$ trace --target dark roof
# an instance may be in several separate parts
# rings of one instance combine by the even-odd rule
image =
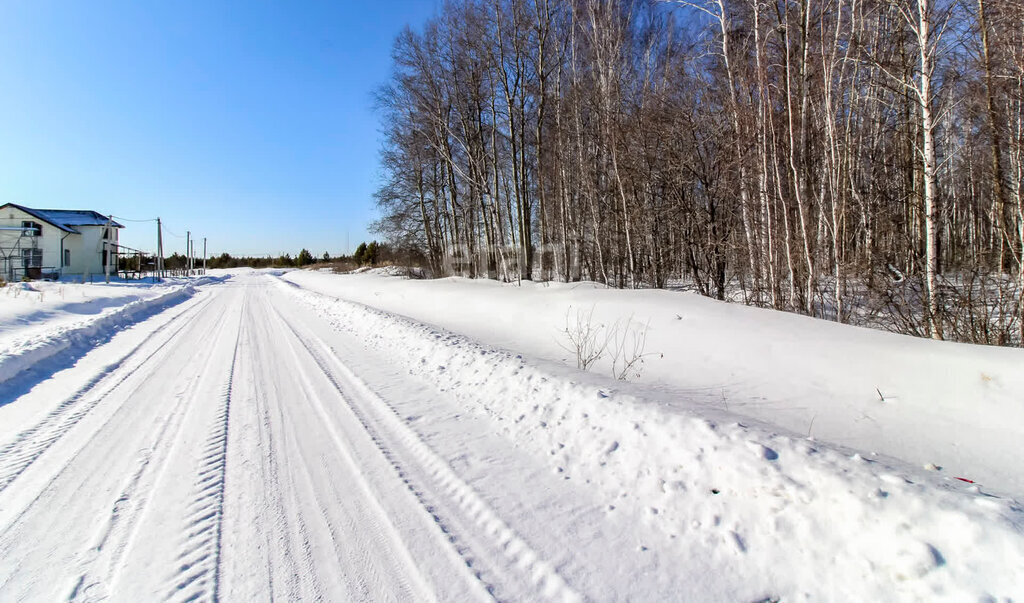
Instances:
[[[8,202],[2,207],[11,206],[51,224],[62,230],[72,233],[79,233],[75,226],[93,225],[104,226],[109,225],[116,228],[123,228],[124,226],[97,212],[89,210],[34,209]]]

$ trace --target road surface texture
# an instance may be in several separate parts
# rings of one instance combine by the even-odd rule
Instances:
[[[206,288],[188,301],[124,331],[16,401],[23,407],[42,409],[12,433],[0,455],[0,594],[34,600],[261,600],[476,599],[565,600],[587,595],[607,597],[649,571],[649,558],[623,563],[620,535],[637,531],[628,519],[607,516],[583,489],[555,475],[481,421],[465,417],[440,392],[325,323],[268,275],[249,275]]]

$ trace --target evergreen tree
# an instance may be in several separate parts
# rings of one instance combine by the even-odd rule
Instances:
[[[365,263],[372,265],[376,265],[379,259],[379,245],[377,241],[373,241],[366,247],[363,259]]]
[[[365,257],[367,250],[367,245],[365,242],[361,242],[353,254],[352,258],[354,262],[358,265],[362,265],[366,261]]]

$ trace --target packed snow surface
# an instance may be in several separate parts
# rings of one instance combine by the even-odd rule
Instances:
[[[515,286],[459,280],[413,281],[371,273],[343,276],[312,272],[235,271],[149,296],[145,309],[120,303],[119,319],[81,324],[75,342],[0,376],[0,599],[141,600],[431,600],[994,600],[1024,598],[1024,512],[1018,503],[1022,478],[1013,463],[1020,448],[1021,352],[920,341],[663,292],[614,292],[591,285]],[[566,348],[566,318],[574,331],[586,326],[630,343],[645,340],[643,363],[626,370],[608,354],[584,373]],[[69,324],[58,319],[36,321],[35,339],[52,342]],[[17,360],[37,349],[0,338],[0,353]],[[614,365],[630,382],[612,379]]]

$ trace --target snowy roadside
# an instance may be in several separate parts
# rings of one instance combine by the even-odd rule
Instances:
[[[131,325],[193,296],[196,287],[222,280],[227,277],[208,276],[191,280],[175,279],[157,285],[141,283],[117,283],[112,286],[66,283],[17,283],[9,285],[6,298],[0,298],[0,385],[42,361],[76,346],[91,347],[95,339]]]
[[[609,289],[590,283],[525,283],[521,286],[468,279],[410,280],[372,274],[336,275],[293,270],[282,277],[307,289],[378,308],[451,331],[495,347],[514,350],[529,357],[575,367],[575,360],[566,349],[565,322],[590,317],[595,327],[621,325],[646,334],[646,353],[638,384],[652,391],[664,405],[727,411],[801,435],[935,469],[942,476],[967,478],[998,494],[1019,498],[1024,496],[1024,471],[1020,471],[1019,452],[1024,433],[1024,350],[937,342],[822,321],[792,314],[723,303],[690,294],[656,290],[629,291]],[[607,356],[594,364],[591,372],[610,376],[611,364]]]
[[[635,554],[674,548],[679,551],[680,572],[714,565],[713,574],[694,573],[694,592],[714,593],[727,583],[771,584],[767,599],[848,599],[1021,597],[1019,570],[1024,564],[1024,510],[1012,500],[992,496],[981,489],[901,461],[864,454],[786,434],[718,410],[700,414],[680,408],[670,396],[651,398],[651,390],[576,371],[555,363],[534,362],[460,335],[369,307],[282,283],[282,287],[312,306],[338,329],[353,333],[415,375],[432,382],[458,400],[465,409],[490,420],[515,444],[548,461],[552,472],[603,491],[609,512],[620,510],[654,525],[665,541],[628,543]]]

